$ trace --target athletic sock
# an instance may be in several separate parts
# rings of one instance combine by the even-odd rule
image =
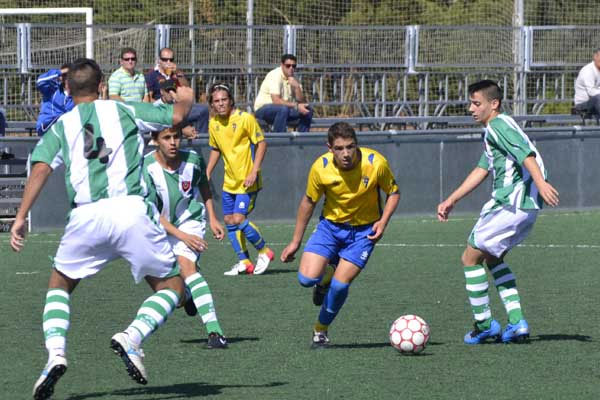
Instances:
[[[185,279],[185,282],[192,294],[193,301],[200,316],[205,326],[208,333],[215,332],[223,336],[223,332],[217,318],[212,295],[209,287],[202,275],[198,271]]]
[[[314,328],[313,328],[315,332],[327,332],[328,330],[328,325],[321,324],[319,321],[317,321],[314,326]]]
[[[473,315],[478,327],[483,330],[489,329],[492,321],[491,312],[489,305],[489,299],[488,292],[489,284],[487,278],[486,271],[482,265],[477,265],[473,266],[464,266],[464,272],[466,280],[466,288],[471,306]]]
[[[247,250],[246,242],[246,238],[243,232],[239,229],[239,225],[235,224],[227,224],[226,227],[228,232],[227,234],[231,245],[238,258],[240,261],[249,260],[249,254]]]
[[[341,282],[334,278],[331,278],[330,288],[321,307],[318,319],[318,322],[324,325],[330,325],[336,317],[347,298],[350,284]]]
[[[139,310],[134,320],[125,331],[133,343],[138,346],[159,327],[165,322],[167,318],[173,311],[179,301],[179,297],[177,293],[170,289],[164,289],[158,291],[144,301]]]
[[[515,324],[524,318],[521,308],[519,295],[517,289],[515,277],[507,264],[503,262],[491,268],[490,271],[494,278],[495,285],[502,300],[509,319],[509,323]]]
[[[70,298],[69,293],[62,289],[49,289],[47,292],[45,305],[43,313],[43,329],[45,340],[45,345],[51,358],[56,355],[66,355],[66,334],[69,328],[70,322]]]
[[[259,230],[256,225],[251,222],[247,219],[239,225],[239,229],[242,231],[245,236],[253,245],[257,250],[262,250],[265,246],[265,242],[261,235]]]

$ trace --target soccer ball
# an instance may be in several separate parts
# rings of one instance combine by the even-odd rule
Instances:
[[[394,321],[390,329],[389,336],[391,345],[403,354],[417,354],[423,351],[430,337],[430,330],[429,326],[421,317],[414,315],[403,315]]]

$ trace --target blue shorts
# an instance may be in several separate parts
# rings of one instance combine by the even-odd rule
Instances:
[[[315,231],[311,236],[305,246],[304,251],[314,253],[322,256],[332,261],[337,257],[342,258],[354,264],[363,270],[375,246],[376,243],[366,237],[373,233],[371,224],[356,226],[334,223],[322,217],[317,227]]]
[[[222,194],[222,209],[223,215],[230,215],[235,213],[239,214],[248,215],[254,208],[256,199],[258,192],[254,192],[241,194],[236,194],[223,191]]]

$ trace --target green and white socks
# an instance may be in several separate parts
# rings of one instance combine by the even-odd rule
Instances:
[[[490,269],[493,276],[495,285],[502,300],[510,323],[515,324],[524,318],[521,308],[519,295],[517,290],[515,277],[507,264],[503,262],[503,263],[497,265]]]
[[[177,293],[170,289],[164,289],[158,291],[143,302],[134,320],[125,331],[134,345],[138,346],[153,332],[165,322],[168,316],[172,313],[179,301],[179,297]]]
[[[223,332],[217,318],[212,295],[209,287],[202,275],[198,271],[185,279],[185,283],[190,290],[194,304],[205,326],[208,333],[215,332],[223,336]]]
[[[57,355],[65,355],[66,351],[66,334],[69,328],[70,322],[70,298],[69,293],[62,289],[49,289],[46,296],[46,300],[43,315],[43,329],[45,340],[45,345],[51,358]]]
[[[483,330],[490,328],[490,324],[492,319],[489,304],[488,288],[489,288],[486,271],[482,265],[477,265],[473,266],[465,266],[464,271],[466,282],[466,287],[474,318],[479,328]],[[519,295],[517,290],[515,277],[507,264],[503,262],[489,269],[492,274],[494,279],[494,283],[502,300],[510,323],[515,324],[524,318],[521,308]]]
[[[482,265],[477,265],[473,266],[464,266],[464,272],[466,280],[466,288],[471,306],[472,312],[475,320],[479,328],[483,330],[489,329],[492,319],[489,304],[488,288],[489,288],[486,271]]]

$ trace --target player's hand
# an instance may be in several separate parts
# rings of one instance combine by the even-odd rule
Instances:
[[[25,236],[26,232],[26,223],[25,219],[21,218],[16,218],[11,228],[11,233],[10,244],[12,249],[16,252],[20,252],[24,245]]]
[[[257,173],[255,172],[250,172],[250,173],[246,178],[244,181],[244,187],[248,188],[249,187],[253,185],[256,181],[257,177]]]
[[[224,239],[225,233],[225,232],[221,224],[216,220],[210,222],[210,228],[213,234],[214,238],[220,241]]]
[[[454,206],[454,205],[455,204],[447,199],[446,200],[438,205],[437,210],[437,214],[438,220],[442,222],[446,222],[448,219],[448,217]]]
[[[189,234],[182,232],[180,239],[191,249],[197,252],[202,252],[206,250],[208,246],[207,247],[207,242],[203,239],[196,235]]]
[[[189,139],[194,139],[197,137],[198,133],[195,127],[191,125],[188,125],[182,129],[182,134],[184,138]]]
[[[539,186],[542,186],[537,188],[545,203],[553,207],[557,206],[559,203],[559,194],[557,190],[551,185],[547,182],[545,182]]]
[[[300,246],[293,243],[289,243],[284,249],[281,253],[280,256],[280,261],[287,263],[292,262],[295,258],[295,254],[299,247]]]
[[[367,238],[372,241],[376,242],[380,240],[383,235],[385,228],[384,224],[380,221],[376,221],[373,225],[371,234],[367,235]]]
[[[303,115],[307,115],[310,111],[307,103],[299,103],[298,106],[298,112]]]

